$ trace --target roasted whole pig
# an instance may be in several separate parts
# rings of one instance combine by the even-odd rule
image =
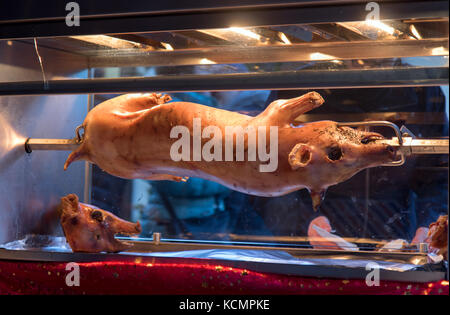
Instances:
[[[128,222],[117,217],[109,212],[90,205],[79,202],[77,195],[70,194],[61,198],[61,203],[60,208],[61,214],[60,221],[67,241],[74,252],[119,252],[130,248],[133,244],[117,240],[114,236],[119,233],[126,235],[133,235],[141,233],[141,227],[139,222],[135,223]]]
[[[348,179],[363,169],[375,167],[395,159],[396,154],[392,146],[374,142],[384,137],[377,133],[362,131],[347,127],[339,127],[334,121],[322,121],[307,123],[294,123],[295,118],[323,104],[323,99],[317,92],[311,92],[297,98],[273,101],[260,115],[254,117],[188,102],[170,102],[170,96],[152,93],[146,94],[125,94],[101,103],[89,112],[82,125],[84,129],[82,144],[67,158],[64,169],[76,160],[86,160],[97,165],[106,172],[119,177],[131,179],[166,180],[180,181],[187,177],[197,177],[217,182],[237,191],[258,196],[280,196],[304,188],[310,190],[314,209],[318,207],[327,188]],[[189,150],[177,159],[173,159],[174,147],[183,136],[183,128],[189,132]],[[241,127],[245,132],[242,143],[232,137],[233,152],[227,157],[226,146],[231,142],[227,135],[228,128]],[[239,155],[238,144],[243,144],[243,152],[246,156]],[[258,147],[252,159],[250,155],[256,142]],[[173,130],[176,126],[179,130],[178,136]],[[257,140],[251,135],[254,130]],[[201,135],[200,139],[195,137],[196,133]],[[184,150],[184,145],[176,148]],[[266,157],[269,151],[270,159]]]

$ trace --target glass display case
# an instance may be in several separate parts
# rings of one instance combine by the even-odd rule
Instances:
[[[0,259],[48,261],[133,259],[151,257],[211,258],[256,270],[293,275],[365,278],[367,261],[380,263],[385,279],[420,282],[441,280],[447,277],[446,251],[433,248],[429,242],[430,225],[448,214],[448,70],[449,65],[448,1],[442,1],[282,1],[247,1],[207,4],[200,1],[193,3],[133,4],[129,9],[114,5],[100,9],[80,2],[82,18],[70,14],[75,9],[58,4],[44,13],[39,10],[0,10]],[[110,174],[94,164],[79,161],[63,171],[64,162],[71,151],[79,147],[83,137],[76,133],[88,113],[98,105],[121,94],[154,92],[169,94],[173,102],[191,102],[254,117],[260,114],[275,100],[296,98],[314,90],[325,100],[322,106],[294,117],[291,128],[319,121],[332,121],[359,131],[376,132],[386,137],[383,141],[398,150],[398,159],[392,163],[363,169],[347,179],[328,187],[319,207],[315,211],[309,189],[300,189],[275,197],[243,193],[210,180],[193,177],[181,182],[122,178]],[[66,242],[59,220],[60,197],[74,193],[82,202],[94,205],[128,221],[140,221],[141,233],[133,237],[119,235],[115,237],[133,244],[132,248],[117,254],[100,253],[94,254],[74,253]]]

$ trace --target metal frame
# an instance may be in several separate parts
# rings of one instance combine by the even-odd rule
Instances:
[[[281,71],[265,73],[213,74],[203,75],[164,76],[79,80],[51,80],[44,83],[40,81],[0,83],[0,95],[41,95],[64,94],[115,93],[146,92],[150,91],[159,92],[216,91],[241,90],[260,90],[265,89],[272,90],[293,89],[342,88],[350,86],[354,88],[373,87],[425,86],[447,85],[449,77],[448,68],[426,68],[374,70],[361,71],[357,70],[333,71],[304,70],[298,71]]]
[[[128,3],[121,1],[106,1],[98,0],[94,2],[87,0],[78,0],[83,16],[93,18],[98,17],[146,14],[180,13],[184,12],[227,9],[236,9],[260,7],[260,8],[269,7],[291,6],[295,5],[299,6],[344,3],[354,3],[363,2],[360,0],[349,0],[345,1],[339,0],[285,0],[281,1],[267,0],[217,0],[213,2],[208,0],[185,1],[181,0],[153,1],[133,1]],[[64,19],[65,15],[65,4],[58,0],[46,0],[45,12],[41,3],[31,0],[17,0],[13,5],[9,3],[0,3],[0,22],[15,22]],[[386,2],[386,0],[380,0],[379,2]],[[29,8],[29,10],[23,10],[23,8]]]
[[[99,1],[94,4],[90,1],[79,1],[81,14],[79,26],[68,27],[65,22],[65,3],[53,0],[53,6],[32,5],[30,1],[21,0],[22,6],[15,2],[13,4],[2,2],[0,6],[0,12],[7,12],[0,16],[0,39],[11,39],[53,36],[148,32],[230,27],[231,26],[255,26],[356,21],[364,21],[368,13],[365,8],[367,1],[264,1],[248,0],[241,3],[236,0],[230,2],[218,1],[212,5],[207,1],[203,0],[196,4],[191,1],[165,1],[161,4],[154,1],[138,1],[121,5],[113,2]],[[448,1],[386,1],[379,1],[383,19],[437,18],[441,17],[448,18]],[[23,16],[24,6],[30,8],[29,13]]]
[[[317,52],[330,55],[330,59],[346,60],[359,59],[367,59],[400,58],[432,55],[432,49],[439,47],[448,48],[448,39],[422,39],[419,46],[416,41],[406,40],[401,40],[378,42],[365,41],[306,43],[283,46],[262,46],[249,48],[244,46],[217,47],[168,51],[138,51],[131,49],[116,51],[95,50],[86,52],[89,59],[90,67],[123,67],[146,66],[162,66],[199,65],[201,60],[205,58],[217,64],[281,62],[311,62],[311,54]]]

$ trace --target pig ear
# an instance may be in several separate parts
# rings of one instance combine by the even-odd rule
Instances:
[[[293,171],[301,167],[304,167],[308,165],[312,158],[312,150],[310,146],[306,144],[301,143],[297,144],[296,144],[289,154],[288,159],[290,165]]]
[[[61,198],[61,202],[57,208],[57,212],[61,217],[66,216],[76,215],[78,212],[79,204],[79,200],[77,195],[75,194],[70,194]]]

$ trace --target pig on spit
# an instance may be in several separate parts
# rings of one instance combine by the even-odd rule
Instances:
[[[315,211],[323,199],[327,188],[348,179],[363,169],[379,166],[396,159],[396,152],[390,145],[375,142],[383,137],[378,133],[362,131],[340,126],[335,121],[321,121],[306,123],[294,122],[298,116],[322,105],[325,100],[316,92],[310,92],[297,98],[275,100],[260,114],[255,117],[188,102],[170,102],[170,96],[152,93],[142,94],[125,94],[103,102],[89,112],[82,125],[84,132],[81,145],[70,154],[64,166],[64,170],[74,161],[85,160],[95,164],[109,174],[128,179],[169,180],[181,181],[188,177],[197,177],[217,182],[231,189],[248,194],[267,197],[284,195],[306,187],[311,195]],[[202,159],[197,157],[206,150],[215,158],[226,150],[228,128],[241,127],[244,131],[242,142],[247,160],[238,158],[238,137],[232,139],[234,149],[231,161],[218,158]],[[172,147],[178,139],[171,134],[172,128],[182,125],[190,134],[190,142],[194,148],[181,159],[175,160],[171,154]],[[259,155],[251,160],[250,155],[252,143],[258,143],[257,153],[271,148],[275,149],[276,168],[269,171],[261,171],[261,166],[267,166],[267,160]],[[201,139],[195,139],[196,128],[200,128]],[[264,129],[253,138],[250,131]],[[196,140],[201,152],[195,151]],[[272,130],[276,131],[276,138],[271,137]],[[267,140],[264,145],[260,145],[260,139]]]

